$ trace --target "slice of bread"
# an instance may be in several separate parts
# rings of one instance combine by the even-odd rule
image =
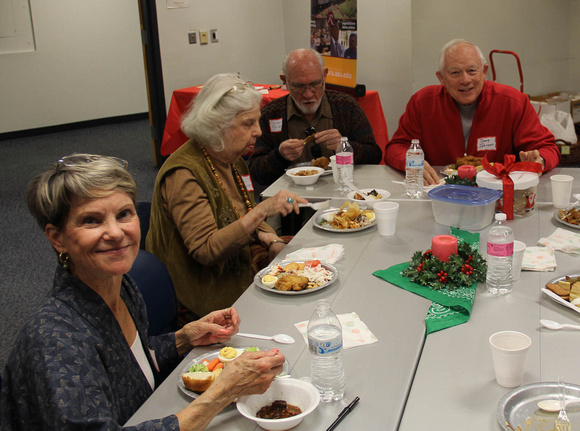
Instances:
[[[195,392],[203,392],[207,390],[212,384],[216,377],[214,373],[210,372],[189,372],[182,375],[182,379],[185,386],[188,389]]]

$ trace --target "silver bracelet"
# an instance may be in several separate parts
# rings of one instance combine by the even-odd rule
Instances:
[[[271,241],[269,246],[270,248],[272,244],[276,243],[287,244],[287,242],[281,239],[276,239],[272,241]]]

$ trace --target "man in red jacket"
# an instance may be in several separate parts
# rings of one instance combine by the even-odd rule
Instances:
[[[412,96],[399,122],[399,126],[386,148],[384,158],[386,163],[404,172],[406,152],[412,139],[419,139],[425,153],[424,184],[434,184],[439,182],[438,174],[432,166],[440,166],[455,163],[457,158],[466,155],[482,157],[486,155],[491,162],[503,162],[505,153],[519,155],[520,160],[541,163],[545,173],[559,164],[560,154],[551,132],[541,124],[538,117],[527,96],[511,87],[485,80],[488,65],[479,47],[465,40],[456,39],[446,44],[441,51],[439,59],[439,70],[435,73],[441,84],[425,87]]]

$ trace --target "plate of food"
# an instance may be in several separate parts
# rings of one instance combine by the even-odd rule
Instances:
[[[332,175],[332,165],[330,159],[326,157],[319,157],[321,158],[314,159],[310,162],[303,162],[293,165],[286,170],[293,168],[302,167],[302,168],[311,166],[315,167],[319,167],[325,170],[320,176]]]
[[[553,430],[554,422],[559,412],[550,412],[542,410],[538,406],[538,402],[546,400],[558,400],[559,397],[558,382],[537,382],[513,389],[504,395],[499,401],[497,407],[497,419],[502,429],[507,431],[528,430]],[[568,399],[580,397],[580,386],[573,384],[565,383],[566,397]],[[572,423],[580,423],[580,410],[568,408],[568,416]]]
[[[549,298],[558,303],[579,313],[580,313],[580,274],[571,274],[554,278],[546,283],[545,287],[541,289]]]
[[[275,293],[285,295],[298,295],[310,293],[323,289],[333,283],[338,277],[338,270],[331,264],[317,260],[310,261],[286,261],[274,264],[258,272],[253,280],[257,286],[264,290]]]
[[[226,365],[246,351],[258,351],[263,349],[256,347],[237,348],[226,346],[212,351],[197,357],[188,362],[180,371],[177,384],[180,390],[186,395],[195,399],[211,386]],[[285,360],[282,371],[276,377],[280,377],[289,376],[290,366],[287,360]]]
[[[470,165],[475,166],[478,172],[484,169],[481,163],[482,157],[470,156],[457,157],[456,163],[449,165],[439,172],[443,174],[448,176],[457,175],[457,167],[464,165]]]
[[[357,192],[352,191],[347,194],[347,197],[355,202],[370,206],[372,209],[374,203],[383,201],[390,197],[390,192],[382,189],[359,189],[367,197],[372,200],[367,200]]]
[[[315,227],[331,232],[342,233],[354,232],[371,228],[377,223],[373,209],[361,209],[358,203],[345,202],[340,208],[332,208],[324,211],[315,218],[313,222]]]
[[[580,229],[580,206],[576,205],[572,205],[574,206],[564,209],[559,209],[554,212],[554,218],[560,223],[572,228],[576,229]]]

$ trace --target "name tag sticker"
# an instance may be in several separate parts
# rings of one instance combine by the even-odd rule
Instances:
[[[273,119],[269,120],[269,125],[271,134],[272,133],[278,133],[282,131],[282,127],[283,119],[281,118],[277,119]]]
[[[254,191],[254,189],[252,181],[250,177],[250,175],[242,175],[242,178],[244,182],[245,186],[248,191]]]
[[[493,137],[489,137],[479,138],[477,141],[477,151],[493,151],[497,150],[496,142],[496,138],[495,136]]]

